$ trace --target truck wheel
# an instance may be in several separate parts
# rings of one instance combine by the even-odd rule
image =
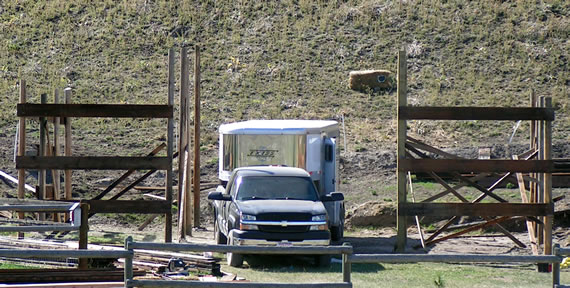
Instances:
[[[343,236],[344,228],[344,223],[342,223],[338,226],[335,226],[331,227],[331,239],[334,241],[338,241],[342,240]]]
[[[331,259],[331,255],[316,255],[315,258],[315,265],[318,267],[329,267],[330,265]]]
[[[229,252],[226,255],[227,259],[227,263],[229,266],[236,267],[241,267],[243,263],[243,255]],[[227,244],[231,246],[233,246],[233,240],[231,236],[228,239]]]
[[[223,234],[219,228],[217,218],[214,223],[214,233],[216,244],[226,244],[227,242],[226,236]]]

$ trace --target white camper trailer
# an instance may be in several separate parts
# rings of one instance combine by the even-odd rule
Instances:
[[[321,195],[325,195],[337,190],[339,181],[338,172],[339,150],[337,144],[339,136],[339,129],[337,121],[313,120],[251,120],[242,122],[221,125],[219,129],[219,179],[225,187],[234,168],[249,166],[284,166],[301,168],[307,171]],[[333,241],[342,238],[344,225],[344,204],[341,200],[326,204]]]

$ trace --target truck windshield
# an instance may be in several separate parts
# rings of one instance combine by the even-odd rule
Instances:
[[[251,200],[274,199],[306,200],[313,201],[318,201],[318,196],[316,190],[310,178],[306,177],[289,177],[273,176],[269,177],[259,176],[251,176],[247,177],[243,177],[239,186],[236,199],[242,201]]]

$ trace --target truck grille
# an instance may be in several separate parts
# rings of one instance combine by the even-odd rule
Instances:
[[[280,226],[260,225],[259,230],[263,232],[282,233],[298,233],[307,232],[309,228],[309,226],[290,226],[284,227]]]
[[[308,213],[262,213],[264,214],[259,214],[256,216],[256,220],[261,221],[286,221],[290,222],[295,221],[311,221],[312,217],[312,215]]]

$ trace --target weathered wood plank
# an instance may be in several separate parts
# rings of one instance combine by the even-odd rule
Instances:
[[[406,158],[406,152],[405,147],[407,127],[406,120],[398,115],[397,130],[397,203],[407,203],[406,175],[406,171],[401,169],[401,161]],[[397,104],[400,109],[407,106],[407,57],[405,47],[398,52],[397,85]],[[397,238],[396,251],[404,253],[407,241],[407,217],[398,215],[397,218]],[[400,211],[400,206],[398,206],[398,211]]]
[[[514,203],[399,203],[402,209],[398,209],[399,213],[405,212],[407,216],[419,215],[430,216],[430,215],[443,217],[458,216],[536,216],[553,215],[553,204],[536,204]]]
[[[534,172],[550,172],[554,170],[554,162],[550,160],[488,160],[454,159],[399,159],[398,168],[400,171],[421,172],[434,172],[438,173],[445,172],[473,173],[488,172],[519,172],[523,173]]]
[[[416,120],[539,120],[554,121],[554,110],[550,108],[513,107],[417,107],[407,106],[405,107],[399,107],[399,111],[398,115],[399,119]]]
[[[102,117],[125,118],[168,118],[173,116],[173,107],[169,105],[116,104],[17,104],[17,116],[34,117]]]
[[[156,214],[171,213],[171,204],[167,201],[160,201],[134,200],[82,200],[90,205],[90,213],[128,213],[151,214]]]
[[[75,156],[24,156],[18,156],[16,159],[16,169],[60,169],[83,170],[112,170],[149,169],[166,170],[172,165],[168,157],[136,157],[102,156],[89,156],[85,157]]]

